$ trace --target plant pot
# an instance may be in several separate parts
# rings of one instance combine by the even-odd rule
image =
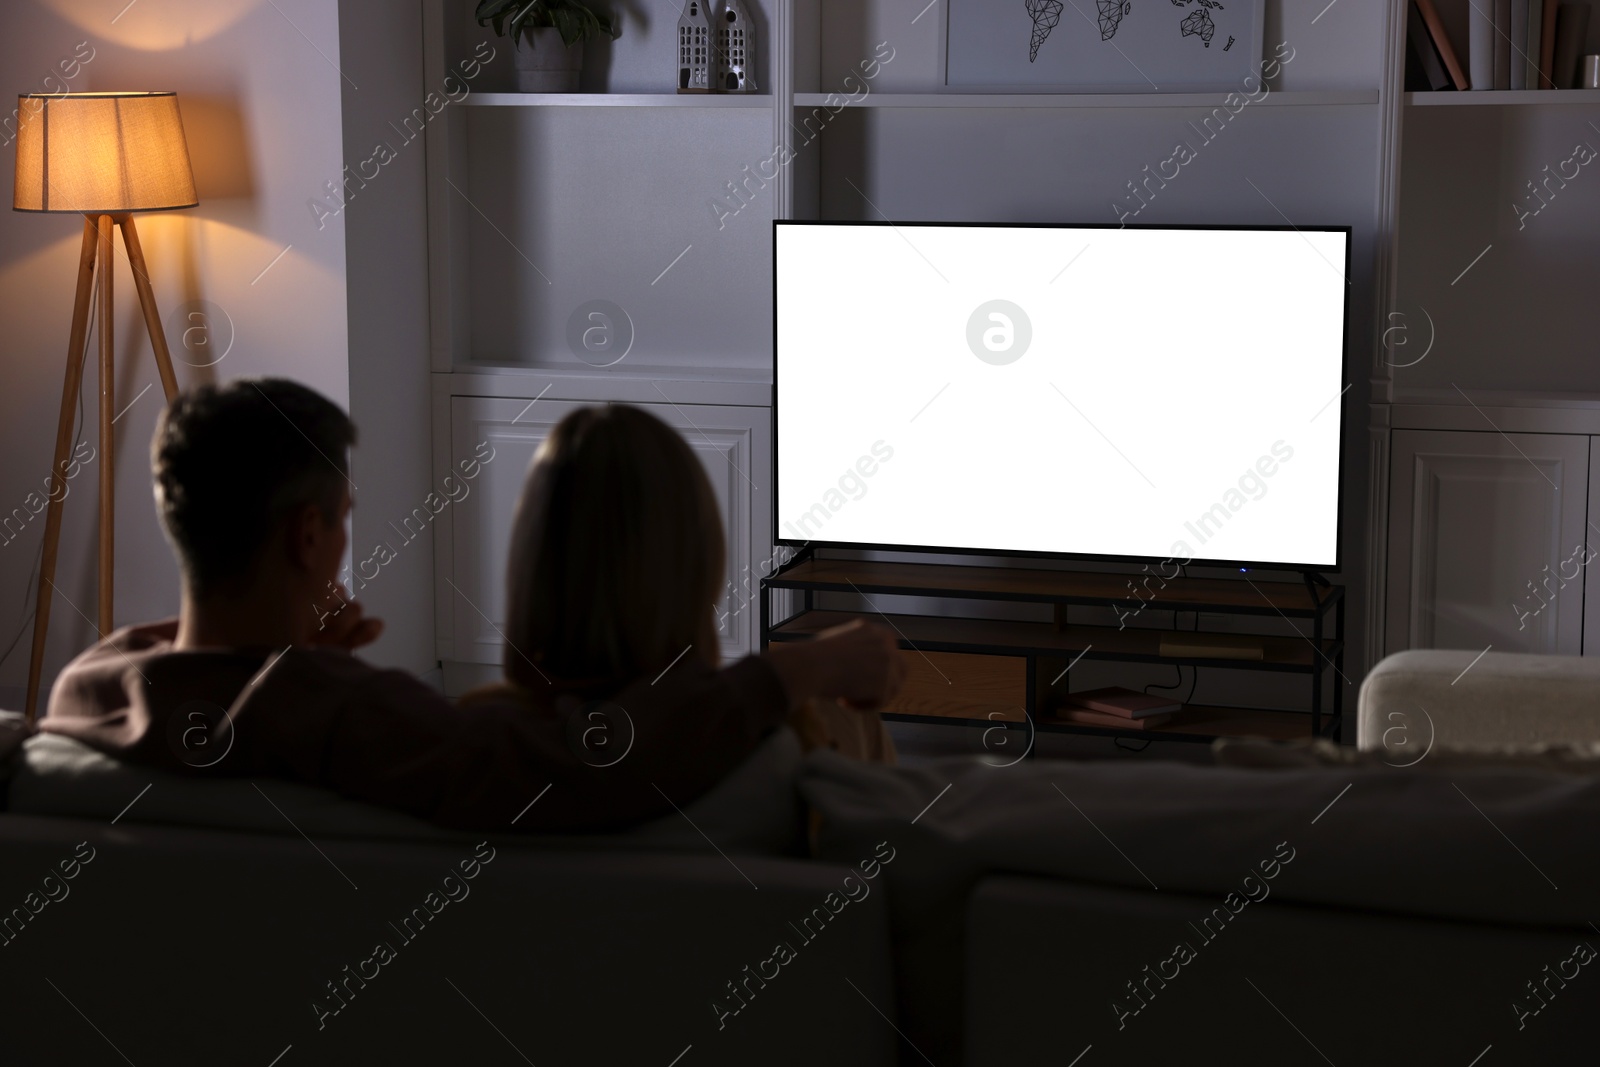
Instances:
[[[552,27],[531,30],[531,41],[527,35],[519,36],[514,51],[518,88],[520,92],[541,93],[574,93],[579,91],[579,81],[583,60],[583,47],[581,41],[570,46],[565,45],[558,30]]]

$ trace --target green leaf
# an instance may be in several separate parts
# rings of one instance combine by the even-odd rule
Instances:
[[[558,20],[558,26],[564,43],[569,47],[583,39],[586,35],[586,27],[580,14],[570,10],[553,13]]]
[[[492,22],[497,35],[503,35],[503,22],[508,11],[519,0],[482,0],[477,7],[476,16],[479,25],[487,25]]]
[[[620,20],[612,15],[595,11],[583,0],[480,0],[476,9],[476,16],[480,26],[492,22],[497,35],[508,36],[514,40],[527,38],[531,47],[531,34],[534,29],[552,27],[559,31],[565,44],[570,45],[604,34],[616,39],[621,34]]]

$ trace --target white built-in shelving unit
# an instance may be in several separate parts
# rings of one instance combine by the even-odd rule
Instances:
[[[1600,648],[1600,584],[1586,591],[1588,571],[1547,610],[1520,618],[1516,606],[1535,603],[1528,588],[1572,553],[1574,539],[1595,541],[1593,480],[1600,475],[1600,423],[1593,404],[1600,382],[1593,295],[1600,286],[1600,174],[1596,165],[1571,165],[1576,144],[1600,147],[1600,89],[1405,92],[1385,115],[1384,228],[1379,274],[1387,341],[1374,349],[1369,437],[1371,444],[1369,658],[1410,647],[1458,647],[1552,653],[1594,652]],[[1386,85],[1402,87],[1405,8],[1396,2],[1389,19]],[[1466,59],[1468,0],[1436,0],[1453,46]],[[1592,29],[1584,52],[1600,51],[1600,34]]]
[[[704,450],[730,516],[729,652],[754,647],[755,612],[735,610],[770,555],[770,453],[761,425],[770,405],[772,220],[781,218],[1115,222],[1121,209],[1136,223],[1347,224],[1354,229],[1343,548],[1354,668],[1385,650],[1391,439],[1408,387],[1517,388],[1600,390],[1600,359],[1593,374],[1573,354],[1591,345],[1576,300],[1593,291],[1594,238],[1600,234],[1600,177],[1585,173],[1567,194],[1575,210],[1557,217],[1558,200],[1517,237],[1507,194],[1600,116],[1600,92],[1405,93],[1403,0],[1267,0],[1265,44],[1294,50],[1268,93],[1229,118],[1224,132],[1202,141],[1196,129],[1223,104],[1225,93],[947,93],[942,84],[945,0],[757,0],[757,96],[675,94],[672,0],[628,6],[620,40],[590,48],[582,95],[513,94],[507,45],[473,23],[471,0],[428,0],[429,80],[437,83],[482,41],[499,49],[462,104],[448,108],[428,131],[436,453],[442,468],[464,433],[508,433],[530,455],[558,402],[622,399],[653,404]],[[440,534],[439,646],[448,667],[498,660],[498,638],[450,589],[453,580],[493,617],[500,609],[499,576],[475,560],[496,558],[494,543],[454,543],[448,529]],[[634,342],[625,359],[604,368],[575,354],[567,340],[571,314],[598,299],[626,310]],[[1440,349],[1414,368],[1395,367],[1391,313],[1426,309],[1438,325]],[[1145,203],[1131,187],[1186,139],[1198,156]],[[1506,334],[1524,313],[1502,298],[1507,291],[1541,319],[1534,336],[1560,354],[1513,352]],[[481,495],[481,531],[508,517],[518,470]],[[1251,280],[1196,278],[1192,293],[1151,295],[1204,307]],[[1466,0],[1438,0],[1463,47]],[[1451,281],[1488,244],[1496,247],[1456,285]],[[862,64],[878,57],[875,78],[862,80]],[[779,144],[793,159],[772,170]]]

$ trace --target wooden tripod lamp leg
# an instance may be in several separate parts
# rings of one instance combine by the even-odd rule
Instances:
[[[101,449],[99,479],[100,494],[98,628],[102,639],[111,632],[113,615],[114,508],[114,359],[113,282],[114,278],[113,237],[113,221],[110,215],[100,215],[98,221],[99,296],[98,321],[100,362],[99,371],[99,404]]]
[[[51,477],[28,677],[25,710],[30,723],[35,720],[57,561],[63,502],[68,491],[66,478],[76,416],[75,407],[82,376],[90,301],[96,261],[97,229],[94,219],[86,218],[81,250],[65,377]]]
[[[179,389],[164,331],[158,312],[146,265],[132,215],[122,215],[119,220],[137,291],[167,401],[173,400]]]

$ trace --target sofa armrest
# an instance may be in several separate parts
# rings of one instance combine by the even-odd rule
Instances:
[[[1398,735],[1419,752],[1430,743],[1449,748],[1483,748],[1600,741],[1600,658],[1454,650],[1408,650],[1388,656],[1369,672],[1360,689],[1358,709],[1358,747],[1363,750],[1391,749]]]

